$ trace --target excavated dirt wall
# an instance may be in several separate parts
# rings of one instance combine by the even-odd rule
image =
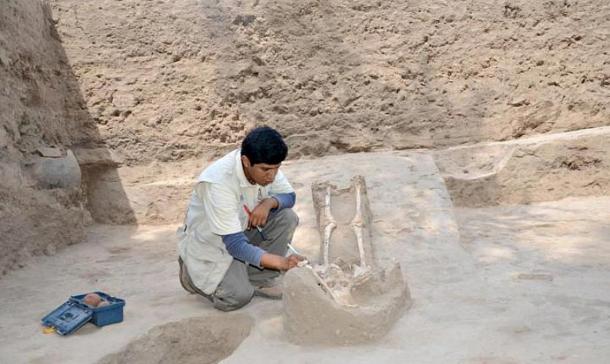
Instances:
[[[557,200],[572,196],[597,196],[610,194],[610,128],[605,127],[561,135],[545,136],[539,140],[525,141],[518,143],[491,143],[487,145],[461,147],[435,152],[435,158],[455,206],[477,207],[507,204],[526,204],[534,202]]]
[[[23,263],[32,254],[54,254],[57,248],[80,241],[84,236],[84,226],[92,219],[86,208],[87,202],[86,189],[80,186],[86,178],[88,167],[94,165],[104,165],[104,155],[110,154],[102,145],[95,124],[90,115],[55,28],[49,3],[37,0],[3,0],[0,6],[0,276]],[[97,148],[97,157],[86,160],[86,151]]]
[[[136,0],[52,0],[57,25],[83,90],[88,107],[110,147],[124,154],[127,163],[137,164],[153,160],[170,161],[217,153],[239,141],[250,124],[264,122],[280,129],[287,136],[292,156],[313,155],[387,148],[437,147],[490,140],[505,140],[529,135],[578,129],[610,124],[608,63],[610,4],[603,0],[498,1],[494,0],[456,1],[439,0],[383,1],[347,0],[321,1],[255,0],[251,1],[169,0],[148,1]]]

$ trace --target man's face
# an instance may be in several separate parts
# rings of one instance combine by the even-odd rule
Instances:
[[[271,184],[275,179],[275,177],[281,165],[282,164],[272,164],[258,163],[252,166],[249,160],[246,156],[241,156],[243,166],[246,177],[250,183],[257,184],[263,186]]]

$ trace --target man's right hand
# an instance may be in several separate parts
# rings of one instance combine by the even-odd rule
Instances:
[[[275,269],[282,271],[286,271],[293,268],[297,266],[298,262],[304,260],[305,258],[299,255],[291,255],[287,257],[266,253],[261,258],[261,265],[265,268]]]
[[[288,269],[286,270],[293,268],[297,266],[299,262],[305,260],[305,257],[304,257],[300,255],[293,254],[287,257],[288,263]]]

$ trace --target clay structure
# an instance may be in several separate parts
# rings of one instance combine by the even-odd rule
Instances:
[[[340,189],[327,182],[313,184],[312,190],[321,242],[320,263],[305,262],[298,268],[290,270],[284,278],[284,326],[291,340],[303,344],[351,344],[377,339],[384,335],[410,304],[410,294],[397,262],[380,262],[375,258],[371,227],[371,216],[364,177],[356,175],[348,188]]]

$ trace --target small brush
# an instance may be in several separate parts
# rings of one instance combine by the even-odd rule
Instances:
[[[301,256],[301,255],[289,242],[288,245],[287,244],[289,250],[290,250],[295,254]]]

